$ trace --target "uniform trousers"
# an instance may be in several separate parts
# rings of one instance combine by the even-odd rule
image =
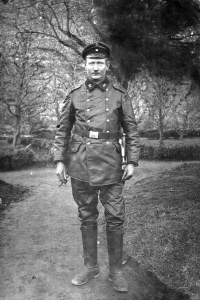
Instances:
[[[104,211],[106,223],[106,229],[110,231],[114,231],[118,230],[123,232],[123,227],[125,216],[125,205],[124,200],[122,194],[124,185],[122,181],[114,184],[99,186],[92,186],[87,182],[81,181],[74,178],[71,178],[72,191],[73,197],[75,201],[78,206],[78,216],[81,223],[81,230],[86,226],[94,226],[97,222],[99,214],[98,207],[98,198],[104,207],[105,211]]]

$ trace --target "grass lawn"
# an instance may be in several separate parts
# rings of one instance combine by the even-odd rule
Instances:
[[[128,189],[126,191],[126,211],[125,250],[137,260],[144,269],[151,271],[155,274],[166,284],[171,287],[189,294],[192,300],[200,300],[200,163],[188,162],[172,170],[162,171],[152,174],[148,177],[138,181]],[[175,143],[180,141],[173,141],[168,142]],[[183,143],[189,142],[184,139]],[[158,141],[148,141],[152,143]]]

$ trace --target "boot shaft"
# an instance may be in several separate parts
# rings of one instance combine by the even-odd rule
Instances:
[[[107,230],[107,240],[108,254],[109,262],[110,272],[114,272],[122,269],[123,250],[123,231],[117,230],[113,231],[109,230]]]
[[[97,236],[98,230],[96,222],[95,224],[81,226],[82,238],[83,248],[84,264],[87,266],[94,267],[98,265],[97,260]]]

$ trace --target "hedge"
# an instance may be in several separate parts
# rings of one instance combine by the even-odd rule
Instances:
[[[159,131],[157,129],[154,129],[150,130],[141,130],[140,129],[139,134],[141,138],[144,137],[150,139],[159,139]],[[164,139],[171,139],[169,138],[179,139],[180,137],[180,136],[177,131],[173,129],[170,129],[163,132],[164,136]],[[186,138],[200,137],[200,130],[198,127],[197,129],[187,130],[185,134],[184,135],[185,139]]]
[[[42,129],[44,130],[39,130],[32,132],[32,134],[35,138],[44,139],[53,140],[55,137],[56,128],[55,130]]]
[[[53,141],[49,141],[42,139],[33,139],[31,146],[32,149],[28,148],[13,149],[12,147],[0,147],[0,171],[10,170],[14,170],[19,169],[25,166],[31,165],[35,163],[41,165],[53,162]],[[165,146],[161,148],[157,145],[141,144],[140,159],[155,160],[200,160],[200,145],[196,144],[190,145],[175,145]]]
[[[178,146],[179,145],[169,147],[165,146],[162,149],[158,146],[156,146],[141,144],[140,159],[155,160],[161,160],[159,159],[166,160],[200,160],[200,145],[188,145],[182,146],[184,145]]]
[[[0,147],[0,171],[6,171],[19,169],[22,167],[34,164],[41,166],[51,163],[53,163],[53,145],[54,141],[52,140],[40,139],[31,137],[27,137],[21,139],[21,145],[17,145],[17,149],[15,149],[11,146],[4,146]],[[28,145],[31,147],[27,147]],[[27,148],[21,148],[25,147]]]
[[[50,149],[53,145],[54,141],[52,140],[38,138],[30,137],[21,137],[21,144],[22,146],[26,146],[30,144],[33,148],[38,150],[45,149]],[[13,138],[11,137],[9,138],[8,139],[8,143],[11,144],[12,144]]]
[[[34,152],[30,149],[23,148],[17,149],[16,149],[9,147],[3,147],[1,148],[0,149],[0,169],[1,171],[14,170],[19,169],[25,166],[31,165],[34,161]]]
[[[26,139],[25,140],[21,140],[21,145],[26,146],[30,144],[33,149],[42,150],[42,149],[44,150],[48,150],[52,148],[54,141],[52,140],[43,139],[35,138],[31,138],[33,137]]]

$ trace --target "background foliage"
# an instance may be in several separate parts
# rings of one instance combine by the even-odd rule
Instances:
[[[100,40],[109,44],[112,51],[110,77],[118,81],[127,88],[132,100],[134,109],[140,130],[157,129],[159,133],[160,144],[162,148],[164,141],[164,131],[171,129],[175,130],[182,139],[189,131],[200,127],[199,84],[199,49],[200,1],[194,0],[144,0],[140,1],[122,0],[84,1],[72,0],[21,0],[12,0],[8,1],[0,1],[0,23],[2,30],[0,36],[1,43],[0,50],[0,87],[1,91],[0,104],[1,134],[13,134],[13,146],[19,145],[21,135],[29,135],[40,129],[46,129],[55,130],[65,96],[73,86],[79,84],[84,78],[84,65],[80,55],[83,48],[88,43]]]

